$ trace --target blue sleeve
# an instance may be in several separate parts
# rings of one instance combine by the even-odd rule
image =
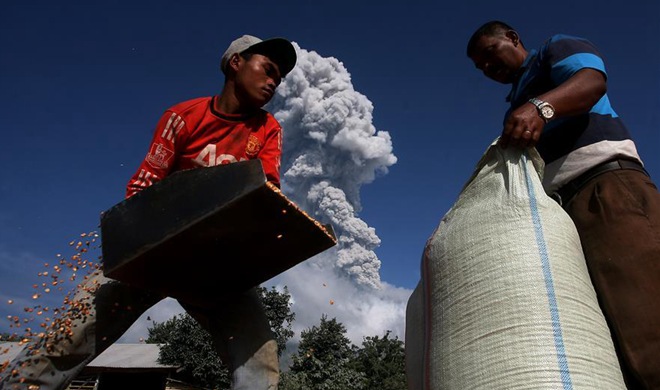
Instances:
[[[588,68],[594,69],[600,71],[607,77],[604,63],[600,54],[597,49],[592,43],[585,39],[564,35],[555,35],[548,40],[541,50],[544,62],[550,67],[550,73],[552,81],[557,85],[561,84],[581,69]]]

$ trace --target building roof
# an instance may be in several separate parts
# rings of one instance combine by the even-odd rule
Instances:
[[[6,361],[10,361],[22,350],[22,346],[20,346],[18,342],[0,342],[0,365]]]
[[[109,369],[174,369],[179,366],[165,365],[161,364],[157,361],[160,349],[158,344],[133,344],[115,343],[98,356],[87,365],[88,368]],[[8,342],[4,343],[0,343],[0,363],[14,358],[22,349],[18,342]]]
[[[116,343],[112,345],[88,364],[88,367],[103,368],[175,368],[178,366],[168,365],[164,365],[157,362],[160,349],[158,344],[130,344]]]

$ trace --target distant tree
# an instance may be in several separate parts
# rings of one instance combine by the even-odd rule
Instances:
[[[270,291],[264,287],[258,287],[258,291],[264,305],[266,315],[275,334],[278,346],[278,356],[281,356],[286,348],[286,344],[294,335],[292,329],[292,325],[295,319],[295,314],[291,310],[291,295],[289,294],[287,286],[284,286],[283,291],[279,292],[273,286]]]
[[[203,387],[212,388],[228,389],[230,384],[229,372],[218,356],[213,346],[210,334],[203,329],[189,314],[185,313],[176,316],[163,323],[154,323],[153,327],[148,329],[149,336],[145,342],[161,344],[159,359],[159,363],[182,366],[182,370],[177,373],[176,378],[185,382]]]
[[[387,331],[382,339],[377,336],[371,337],[365,337],[361,348],[354,347],[354,354],[349,365],[355,370],[365,374],[366,380],[366,389],[375,390],[403,390],[407,389],[405,370],[405,356],[404,343],[396,338],[390,338],[391,331]]]
[[[218,389],[229,389],[230,383],[230,374],[215,351],[210,334],[204,330],[189,314],[185,313],[176,316],[163,323],[154,323],[152,327],[148,329],[147,343],[156,343],[161,344],[159,359],[161,363],[181,366],[182,370],[177,374],[177,378],[188,383],[204,387]],[[278,292],[274,287],[270,290],[260,287],[258,289],[268,318],[278,343],[278,355],[282,353],[289,338],[293,336],[291,328],[295,314],[290,311],[290,296],[286,287],[283,292]]]
[[[346,330],[344,326],[335,319],[328,320],[326,315],[322,315],[319,326],[314,326],[306,331],[301,332],[301,338],[297,354],[293,356],[290,370],[282,375],[280,390],[364,390],[366,381],[365,375],[351,368],[349,364],[353,356],[350,340],[345,336]]]
[[[6,332],[2,332],[1,334],[0,332],[0,342],[10,342],[20,341],[22,337],[16,334],[11,334]]]

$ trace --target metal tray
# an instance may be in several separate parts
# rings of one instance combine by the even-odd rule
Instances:
[[[337,244],[332,226],[320,223],[308,215],[290,200],[276,187],[267,181],[259,159],[223,165],[176,172],[133,196],[117,204],[101,215],[103,271],[107,277],[200,306],[212,305],[214,301],[258,285],[313,256]]]

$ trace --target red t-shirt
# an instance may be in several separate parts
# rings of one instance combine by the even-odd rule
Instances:
[[[280,185],[279,174],[282,139],[281,127],[275,118],[268,112],[260,110],[250,115],[229,115],[217,111],[212,107],[216,97],[205,97],[182,102],[172,107],[165,112],[158,123],[146,157],[128,183],[126,193],[127,198],[158,181],[175,171],[201,167],[207,167],[258,158],[262,161],[267,180],[278,186]]]

